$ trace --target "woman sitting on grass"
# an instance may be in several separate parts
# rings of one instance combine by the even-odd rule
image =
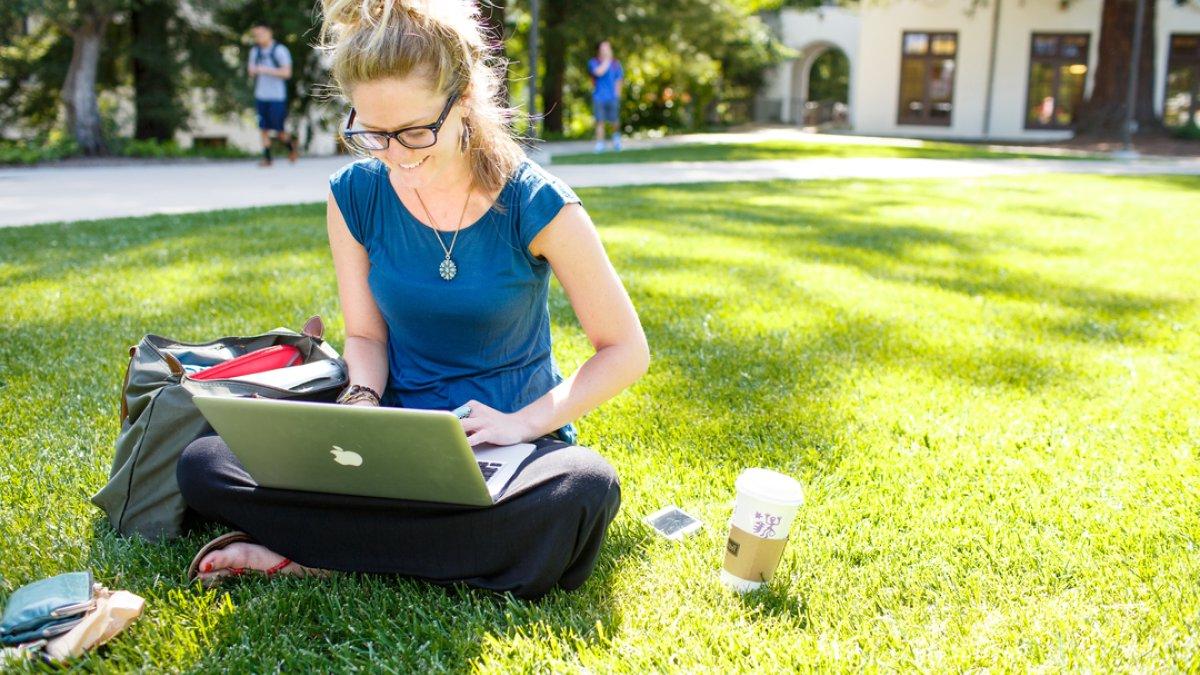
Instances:
[[[347,144],[369,156],[332,175],[326,222],[346,329],[345,355],[351,383],[339,403],[450,410],[466,402],[472,412],[461,422],[471,445],[533,442],[537,447],[493,507],[480,509],[412,501],[319,494],[258,487],[217,435],[198,439],[183,452],[176,475],[191,509],[242,531],[211,542],[197,555],[192,572],[207,584],[250,569],[272,574],[304,574],[326,570],[401,574],[440,583],[456,582],[535,599],[554,588],[577,589],[592,572],[606,529],[618,510],[620,495],[615,470],[595,452],[575,445],[572,421],[625,389],[646,371],[649,355],[640,322],[588,215],[571,189],[526,159],[506,127],[506,110],[496,104],[498,79],[473,3],[460,0],[324,0],[324,37],[336,83],[353,105],[344,135]],[[551,271],[560,282],[596,352],[570,378],[563,379],[552,357],[547,298]]]

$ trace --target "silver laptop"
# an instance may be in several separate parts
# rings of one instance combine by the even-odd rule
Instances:
[[[521,464],[536,448],[532,444],[471,448],[459,421],[452,412],[356,406],[239,397],[198,396],[193,399],[201,412],[261,487],[483,506],[493,505]]]

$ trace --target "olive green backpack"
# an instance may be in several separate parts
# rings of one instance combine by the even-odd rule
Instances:
[[[190,442],[212,430],[191,399],[194,395],[243,396],[332,402],[348,382],[347,368],[338,353],[323,339],[324,327],[320,317],[313,316],[299,333],[282,328],[257,336],[227,337],[204,343],[186,343],[150,334],[129,350],[130,358],[121,396],[119,432],[109,481],[91,500],[106,512],[113,527],[122,535],[136,534],[148,538],[176,537],[182,533],[186,506],[177,484],[175,470],[179,455]],[[305,364],[323,360],[335,360],[339,366],[337,377],[319,379],[291,390],[232,379],[195,380],[190,375],[181,360],[220,362],[214,353],[236,356],[275,345],[292,345],[300,350]]]

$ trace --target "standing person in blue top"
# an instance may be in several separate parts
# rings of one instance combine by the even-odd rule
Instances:
[[[248,74],[254,81],[255,102],[261,136],[263,157],[259,165],[268,168],[272,163],[271,147],[273,133],[289,150],[289,160],[295,162],[298,156],[295,141],[285,129],[287,113],[287,92],[286,81],[292,77],[292,59],[287,47],[275,41],[271,27],[265,23],[259,22],[252,29],[254,44],[249,55]]]
[[[619,120],[620,97],[623,84],[624,74],[621,63],[614,58],[611,43],[607,40],[602,40],[597,47],[597,56],[588,61],[588,70],[593,82],[593,110],[596,127],[596,139],[595,152],[602,152],[605,147],[605,138],[606,124],[612,124],[612,144],[615,151],[621,151],[621,138]]]
[[[299,575],[329,570],[391,573],[538,598],[554,588],[577,589],[591,573],[621,498],[615,469],[595,451],[575,445],[574,420],[621,392],[646,372],[650,356],[640,321],[587,213],[573,190],[527,159],[506,125],[506,110],[495,101],[500,71],[482,32],[475,3],[465,0],[323,0],[325,40],[335,81],[352,104],[342,138],[365,158],[341,169],[331,177],[326,222],[346,331],[344,353],[351,384],[338,400],[341,404],[451,410],[466,403],[470,411],[461,424],[471,445],[533,442],[536,448],[492,507],[481,509],[423,502],[317,494],[258,487],[218,436],[200,438],[185,449],[176,468],[180,489],[193,511],[242,531],[200,549],[192,572],[207,583],[248,570]],[[576,372],[564,378],[552,355],[548,294],[551,274],[558,279],[595,352]]]

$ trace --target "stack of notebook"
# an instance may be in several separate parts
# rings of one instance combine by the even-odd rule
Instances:
[[[303,356],[297,347],[289,345],[277,345],[248,353],[210,366],[197,368],[189,375],[193,380],[231,379],[284,389],[296,390],[311,382],[340,377],[342,367],[337,360],[324,359],[301,365]]]

